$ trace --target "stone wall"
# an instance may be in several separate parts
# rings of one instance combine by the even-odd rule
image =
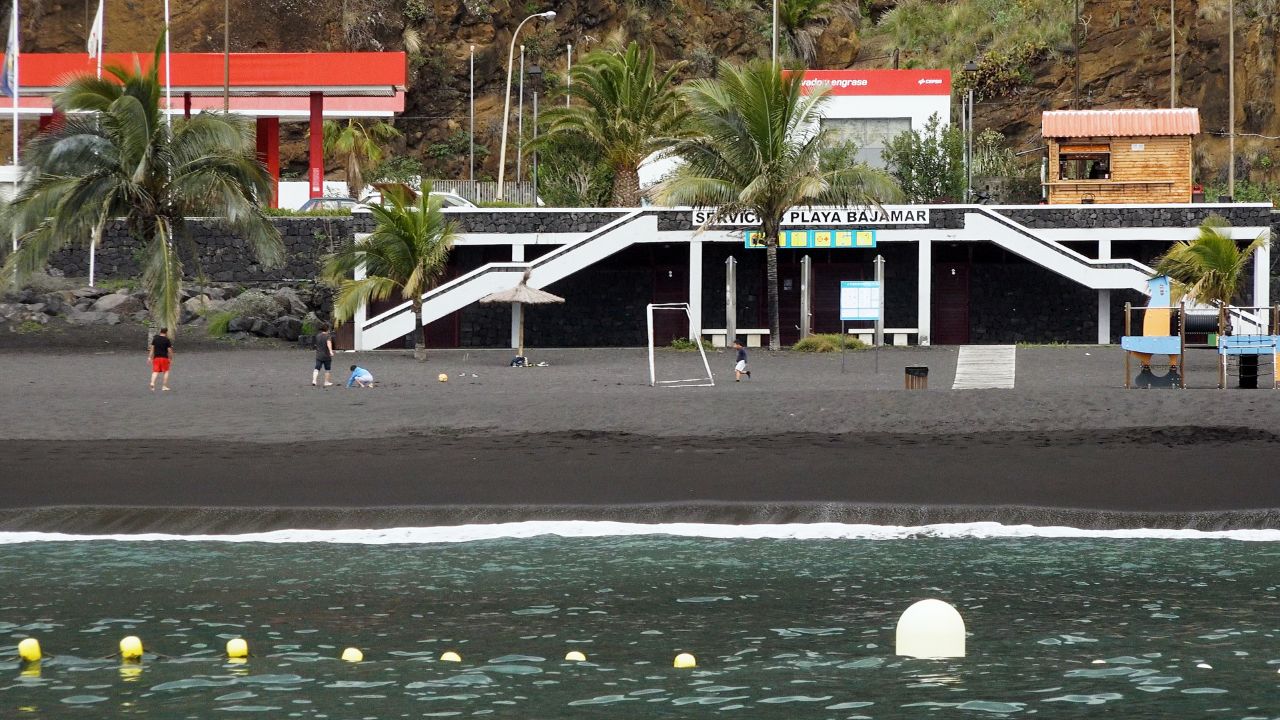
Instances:
[[[1162,207],[1111,207],[1107,206],[1062,208],[1046,206],[1022,208],[993,208],[1016,222],[1031,228],[1065,228],[1196,227],[1211,215],[1223,216],[1232,226],[1265,226],[1273,224],[1269,208],[1237,206],[1232,207],[1194,206]]]
[[[354,232],[368,221],[344,217],[294,218],[272,218],[273,225],[280,231],[285,253],[285,262],[281,267],[266,270],[255,258],[246,241],[231,232],[218,219],[198,218],[188,220],[185,234],[178,239],[183,250],[185,275],[190,279],[202,278],[216,282],[256,283],[314,279],[320,273],[323,256],[354,237]],[[146,243],[131,236],[124,222],[115,222],[108,226],[96,258],[96,276],[102,280],[138,278],[142,271],[140,261]],[[50,259],[50,266],[70,277],[88,277],[88,248],[78,245],[60,250]]]
[[[1011,344],[1021,342],[1047,343],[1052,342],[1095,343],[1097,335],[1097,295],[1095,291],[1029,262],[1012,260],[1004,263],[976,262],[970,266],[970,342],[977,344]]]

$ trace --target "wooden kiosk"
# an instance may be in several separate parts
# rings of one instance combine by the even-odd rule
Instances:
[[[1189,203],[1192,199],[1192,137],[1201,132],[1197,108],[1178,109],[1054,111],[1044,112],[1042,119],[1042,133],[1048,148],[1047,196],[1049,204],[1110,204]]]

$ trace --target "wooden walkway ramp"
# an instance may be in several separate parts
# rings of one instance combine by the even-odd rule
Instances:
[[[986,345],[980,346],[960,346],[953,389],[1013,389],[1015,384],[1016,347],[1003,345],[997,346]]]

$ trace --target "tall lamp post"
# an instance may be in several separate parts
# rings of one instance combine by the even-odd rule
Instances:
[[[537,64],[530,66],[528,73],[532,94],[533,127],[532,131],[533,141],[537,142],[539,130],[538,123],[538,103],[543,71]],[[538,153],[535,145],[532,157],[532,204],[536,207],[538,203],[537,189],[538,185]]]
[[[522,20],[513,33],[509,49],[508,68],[506,87],[504,98],[504,107],[499,165],[498,183],[496,199],[501,201],[504,197],[505,159],[509,121],[511,88],[515,46],[518,35],[524,24],[535,18],[552,19],[556,17],[555,11],[548,10],[544,12],[531,15]]]
[[[972,142],[974,115],[974,92],[973,88],[974,80],[978,67],[974,61],[970,60],[964,65],[964,71],[968,79],[967,101],[964,108],[965,144],[965,182],[966,202],[972,201]]]
[[[778,0],[773,0],[772,5],[772,51],[771,58],[772,66],[775,70],[778,66]]]
[[[1229,0],[1229,40],[1228,44],[1229,88],[1229,113],[1228,130],[1229,148],[1228,189],[1229,201],[1234,203],[1235,189],[1235,128],[1234,69],[1234,0]]]

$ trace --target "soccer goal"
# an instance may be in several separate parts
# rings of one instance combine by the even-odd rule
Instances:
[[[701,330],[693,318],[687,303],[661,303],[647,305],[648,356],[650,379],[650,386],[681,387],[708,387],[716,385],[701,339]],[[692,340],[696,343],[705,375],[680,379],[658,379],[655,358],[655,313],[679,313],[689,324],[690,328],[694,330]],[[675,374],[682,374],[696,372],[695,365],[688,370],[677,368],[682,371]]]

